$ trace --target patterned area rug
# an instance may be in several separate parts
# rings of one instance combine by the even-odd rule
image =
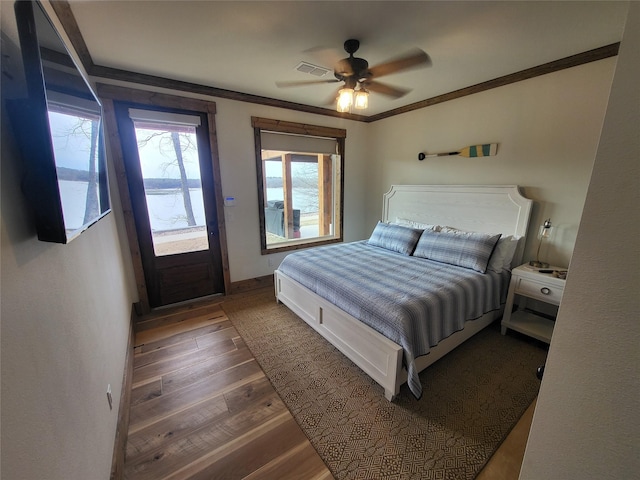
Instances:
[[[255,294],[230,297],[223,304],[224,311],[242,336],[273,385],[329,468],[337,479],[473,479],[537,395],[539,382],[535,375],[536,368],[545,362],[547,350],[536,342],[517,336],[502,336],[495,323],[419,374],[425,390],[422,399],[416,400],[404,384],[397,399],[392,404],[384,398],[383,389],[285,306],[275,302],[273,291],[262,291]]]

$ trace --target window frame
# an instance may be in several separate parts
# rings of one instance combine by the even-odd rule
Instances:
[[[258,197],[260,232],[261,254],[266,255],[281,252],[301,249],[309,247],[343,242],[344,182],[345,146],[346,130],[320,126],[255,117],[251,117],[252,125],[254,132],[254,136]],[[330,138],[336,141],[340,164],[339,189],[339,211],[333,212],[338,218],[336,223],[339,230],[337,235],[330,238],[317,237],[310,239],[301,239],[293,243],[288,242],[280,246],[267,246],[267,238],[265,216],[265,192],[261,135],[262,131],[288,134]]]

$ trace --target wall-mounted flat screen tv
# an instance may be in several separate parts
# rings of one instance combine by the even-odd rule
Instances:
[[[38,238],[42,241],[68,243],[110,211],[103,132],[101,104],[73,60],[60,36],[41,5],[34,1],[17,1],[15,10],[28,94],[28,98],[11,101],[9,107],[23,159],[25,172],[22,188],[34,213]]]

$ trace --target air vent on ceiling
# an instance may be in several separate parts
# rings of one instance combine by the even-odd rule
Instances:
[[[305,62],[300,62],[295,68],[296,70],[301,72],[310,74],[319,77],[321,77],[330,72],[330,70],[323,67],[318,66]]]

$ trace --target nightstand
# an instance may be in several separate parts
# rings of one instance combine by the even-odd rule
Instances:
[[[559,306],[563,295],[565,280],[554,277],[552,273],[540,273],[537,268],[533,268],[526,264],[513,269],[503,317],[501,323],[501,334],[506,334],[507,329],[511,329],[545,342],[550,343],[555,321],[525,310],[527,298],[529,298],[553,305]],[[518,296],[518,309],[513,312],[513,306],[516,295]],[[567,270],[551,266],[549,270]]]

